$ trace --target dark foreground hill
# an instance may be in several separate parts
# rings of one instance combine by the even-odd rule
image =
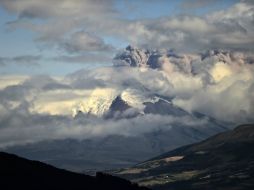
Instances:
[[[102,189],[111,190],[144,190],[148,188],[141,187],[126,180],[115,177],[105,174],[99,173],[94,177],[76,173],[56,168],[46,164],[36,161],[32,161],[25,159],[19,157],[11,154],[0,152],[0,189],[8,190],[12,189],[19,190],[17,189],[32,190],[49,190],[47,189],[75,190],[79,189],[86,190],[104,190]]]
[[[137,165],[134,167],[122,170],[116,172],[116,175],[129,179],[138,183],[149,187],[153,189],[164,190],[168,189],[169,190],[195,190],[239,190],[254,189],[254,125],[252,124],[240,126],[231,131],[224,132],[214,136],[202,142],[182,147],[169,152],[160,156]]]

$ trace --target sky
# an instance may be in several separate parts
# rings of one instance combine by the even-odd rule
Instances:
[[[17,1],[13,0],[0,0],[0,71],[1,75],[26,75],[47,74],[57,76],[66,74],[82,68],[91,68],[112,65],[111,60],[118,51],[130,44],[140,47],[146,46],[150,48],[172,48],[182,50],[189,51],[190,47],[184,47],[187,43],[190,44],[191,39],[181,40],[188,32],[192,33],[194,28],[205,27],[207,20],[207,15],[217,12],[229,9],[240,1],[234,0],[223,0],[219,1],[203,0],[182,0],[178,1],[156,0],[114,0],[102,1],[82,0],[70,1],[66,0],[60,1],[48,1],[24,0]],[[199,47],[201,44],[193,44],[192,50],[208,49],[210,47]],[[186,28],[179,27],[177,22],[182,22],[181,19],[185,21]],[[165,26],[171,21],[174,22],[172,27]],[[194,27],[187,26],[188,24]],[[203,33],[207,31],[200,31]]]
[[[123,135],[133,135],[146,133],[157,129],[170,130],[171,126],[178,124],[188,127],[190,125],[199,127],[208,126],[210,119],[199,120],[192,115],[193,112],[201,113],[220,122],[233,126],[239,124],[253,122],[254,104],[254,0],[248,0],[128,0],[0,0],[0,147],[50,140],[71,138],[78,139],[84,139],[93,137],[118,134]],[[155,96],[165,97],[170,100],[173,105],[186,111],[186,116],[178,116],[154,114],[144,114],[144,102],[154,101]],[[105,119],[103,114],[107,112],[114,99],[119,96],[125,98],[131,106],[117,118]],[[76,117],[80,110],[86,115],[80,119]],[[143,113],[131,118],[130,114]]]

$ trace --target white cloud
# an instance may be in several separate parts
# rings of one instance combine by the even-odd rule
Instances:
[[[32,19],[18,19],[17,21],[8,23],[10,27],[21,27],[35,31],[38,35],[37,41],[55,46],[60,41],[62,42],[72,34],[78,31],[85,31],[85,33],[78,33],[78,35],[73,37],[71,41],[66,42],[71,49],[78,52],[80,50],[91,50],[87,44],[95,42],[96,46],[91,46],[95,51],[96,47],[100,50],[107,48],[111,46],[103,43],[102,39],[106,37],[113,37],[132,44],[154,48],[172,48],[185,51],[193,51],[214,48],[253,50],[254,28],[253,21],[254,5],[246,1],[238,2],[225,10],[213,12],[205,15],[202,17],[190,15],[181,15],[151,19],[138,19],[130,20],[124,19],[120,12],[116,11],[115,1],[93,1],[89,0],[83,1],[79,0],[74,2],[66,0],[62,1],[30,1],[26,0],[14,1],[4,1],[0,1],[2,6],[11,12],[23,17],[36,18],[44,19],[44,22],[36,22]],[[77,40],[74,44],[76,38],[80,39],[81,36],[82,41]],[[93,34],[92,36],[86,34]]]
[[[30,77],[23,75],[7,75],[5,76],[0,76],[0,90],[3,89],[8,86],[17,85],[23,82],[28,78]]]
[[[90,70],[85,70],[77,72],[67,76],[63,79],[56,80],[45,76],[34,77],[20,84],[7,86],[7,84],[12,84],[12,77],[8,83],[8,78],[4,89],[0,90],[0,97],[3,105],[15,109],[25,102],[29,102],[29,110],[33,113],[55,114],[62,115],[71,115],[72,111],[81,104],[85,104],[86,110],[92,107],[88,105],[94,105],[101,100],[109,103],[99,105],[108,107],[114,98],[121,93],[129,89],[138,97],[140,96],[149,97],[149,95],[155,93],[164,96],[171,97],[176,104],[190,111],[198,111],[212,116],[221,120],[230,121],[247,121],[253,113],[251,108],[253,95],[252,88],[254,77],[253,58],[251,54],[237,52],[217,51],[211,51],[203,55],[193,54],[180,55],[173,54],[168,56],[166,51],[161,54],[154,54],[158,57],[152,61],[159,67],[156,69],[123,66],[119,67],[107,67]],[[241,112],[245,113],[245,119],[235,117]],[[113,95],[109,97],[106,92]],[[109,101],[106,99],[112,97]],[[98,101],[95,96],[99,98]]]
[[[13,112],[11,117],[6,116],[4,121],[1,121],[1,124],[6,126],[1,128],[0,139],[0,147],[12,146],[13,145],[31,143],[47,140],[73,138],[82,140],[97,137],[104,137],[110,135],[136,136],[156,130],[170,130],[172,125],[180,125],[198,127],[206,124],[206,120],[196,120],[190,117],[179,117],[163,116],[150,114],[143,116],[128,119],[114,120],[105,120],[100,118],[90,117],[85,117],[76,119],[60,116],[38,115],[31,115],[23,113],[22,114]]]
[[[56,16],[57,17],[65,17],[70,16],[74,17],[82,14],[86,14],[91,17],[102,14],[105,12],[112,14],[115,12],[111,7],[112,5],[112,1],[107,1],[107,2],[99,0],[74,0],[76,1],[64,0],[60,1],[56,0],[46,0],[42,1],[36,0],[30,1],[32,0],[21,0],[17,1],[1,0],[1,5],[11,12],[17,13],[20,17],[37,18],[48,18]]]
[[[172,98],[173,103],[190,112],[199,112],[223,121],[237,123],[253,121],[254,75],[253,59],[250,54],[246,54],[239,52],[210,51],[205,54],[187,55],[176,54],[172,52],[169,56],[165,50],[160,54],[155,54],[159,58],[152,60],[160,63],[158,67],[154,69],[147,67],[131,67],[127,66],[98,68],[93,70],[82,70],[61,78],[56,79],[45,76],[38,76],[13,83],[12,78],[4,77],[5,83],[9,85],[0,90],[0,146],[33,142],[37,142],[42,140],[71,138],[80,139],[116,134],[123,135],[138,135],[158,129],[165,130],[170,130],[171,126],[177,124],[198,126],[207,125],[205,120],[200,121],[192,117],[176,117],[151,114],[128,118],[114,119],[105,119],[98,117],[85,115],[72,119],[72,110],[81,106],[83,112],[97,111],[97,106],[107,109],[115,97],[121,92],[130,93],[122,97],[127,99],[131,96],[133,100],[144,100],[151,95],[155,94]],[[127,116],[134,114],[137,110],[133,109],[125,111]],[[130,102],[135,106],[139,109],[137,102]],[[164,67],[164,63],[172,68]]]
[[[8,24],[9,27],[25,28],[34,31],[37,35],[37,42],[63,48],[74,55],[57,56],[54,60],[78,62],[85,60],[90,62],[109,60],[109,56],[99,53],[111,50],[111,46],[102,39],[106,37],[111,37],[149,48],[173,48],[182,51],[192,51],[188,54],[177,54],[173,51],[154,52],[153,64],[147,63],[148,59],[142,59],[140,63],[146,66],[141,68],[123,67],[105,67],[92,70],[81,70],[58,80],[45,76],[38,76],[27,79],[0,78],[3,83],[0,88],[0,146],[38,141],[46,139],[81,138],[89,138],[95,136],[115,134],[128,135],[139,134],[151,131],[158,127],[169,129],[175,123],[187,125],[191,124],[200,126],[204,125],[205,121],[197,121],[192,118],[182,118],[150,114],[129,119],[106,120],[92,116],[74,119],[71,117],[72,109],[80,105],[85,108],[94,106],[98,99],[102,99],[107,104],[102,104],[106,109],[117,94],[130,89],[137,98],[149,97],[152,93],[172,98],[173,103],[191,112],[201,112],[219,120],[237,123],[253,121],[254,107],[254,58],[252,54],[254,41],[253,4],[246,1],[242,1],[225,10],[212,13],[202,17],[187,15],[138,20],[127,20],[122,18],[120,13],[115,10],[112,1],[95,1],[89,0],[65,1],[36,1],[25,0],[15,1],[0,0],[0,4],[7,10],[17,15],[17,20]],[[209,51],[204,54],[192,53],[202,49],[211,49],[213,48],[237,50],[240,52],[230,51]],[[128,110],[130,115],[137,110]],[[26,57],[22,57],[16,61],[22,61]],[[108,100],[106,94],[111,94]],[[98,96],[97,100],[94,96]]]

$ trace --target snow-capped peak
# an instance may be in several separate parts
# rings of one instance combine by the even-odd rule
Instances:
[[[109,108],[113,101],[117,96],[118,94],[116,90],[111,88],[98,88],[94,90],[93,91],[87,99],[79,104],[74,110],[73,113],[74,111],[73,115],[75,115],[80,111],[84,113],[87,113],[95,115],[100,116],[104,115],[109,109]]]
[[[132,89],[127,89],[121,93],[121,97],[123,101],[124,101],[130,106],[134,108],[137,108],[139,110],[143,110],[144,108],[143,102],[147,101],[147,99],[145,95],[141,93],[136,90]]]

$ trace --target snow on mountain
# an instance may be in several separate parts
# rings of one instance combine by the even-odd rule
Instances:
[[[114,112],[123,112],[131,108],[136,112],[140,114],[148,113],[153,113],[156,114],[156,108],[159,114],[163,114],[163,111],[161,111],[160,106],[168,105],[172,106],[172,102],[156,95],[146,94],[137,89],[133,89],[129,88],[120,92],[114,89],[108,88],[98,88],[93,91],[87,99],[77,105],[73,110],[73,116],[76,116],[80,112],[87,114],[91,114],[100,117],[107,115],[107,117]],[[169,114],[169,111],[163,110]],[[154,106],[154,108],[150,107]],[[150,112],[150,110],[154,110],[152,111]],[[110,114],[107,113],[110,112]]]
[[[111,116],[113,112],[125,112],[127,107],[135,109],[135,113],[143,114],[150,113],[156,114],[175,113],[179,106],[183,109],[191,111],[192,108],[188,107],[188,101],[186,104],[186,97],[191,97],[190,94],[207,86],[214,88],[213,84],[217,84],[216,92],[232,84],[229,82],[219,84],[223,80],[230,77],[236,80],[233,76],[240,71],[247,71],[244,67],[250,67],[254,59],[252,55],[239,52],[234,52],[222,50],[211,50],[203,53],[195,54],[180,54],[173,51],[164,49],[160,50],[149,50],[128,46],[123,51],[116,55],[113,61],[114,65],[109,72],[104,71],[98,72],[98,76],[105,75],[108,77],[104,81],[103,87],[95,89],[88,98],[84,99],[79,105],[74,108],[73,115],[76,115],[79,111],[102,117],[109,112]],[[252,74],[245,72],[241,76],[243,81],[251,81]],[[172,102],[165,102],[172,98]],[[101,82],[101,77],[99,82],[97,79],[96,83]],[[161,96],[165,96],[163,101]],[[216,114],[211,116],[216,118]],[[158,92],[160,97],[156,96]],[[159,93],[157,89],[161,89]],[[114,101],[114,106],[111,105]],[[183,107],[183,102],[186,106]],[[210,113],[205,114],[210,115]]]
[[[144,107],[143,102],[150,100],[145,95],[134,89],[127,89],[121,93],[121,97],[123,101],[124,101],[130,106],[138,109],[139,110],[143,110],[145,106]]]
[[[111,168],[121,168],[133,165],[183,145],[197,142],[226,129],[231,126],[231,122],[253,120],[252,114],[253,96],[253,60],[251,56],[238,53],[223,51],[210,51],[203,54],[178,54],[170,50],[148,50],[140,49],[129,46],[121,53],[115,57],[113,67],[100,68],[88,71],[84,70],[76,72],[67,77],[59,89],[59,82],[47,85],[36,92],[36,98],[31,105],[48,105],[48,110],[52,112],[52,106],[56,107],[55,102],[59,106],[58,113],[66,113],[68,109],[73,108],[74,119],[57,115],[47,116],[29,115],[31,119],[16,112],[5,120],[15,127],[10,130],[15,130],[22,134],[20,138],[10,136],[10,143],[36,142],[28,145],[13,146],[7,150],[33,159],[46,160],[53,165],[78,171],[89,169],[96,169],[103,170]],[[6,140],[10,132],[2,130],[2,135]],[[38,126],[38,119],[48,122]],[[23,131],[31,131],[32,135],[27,136]],[[21,86],[27,93],[27,86]],[[39,133],[34,132],[37,126]],[[5,91],[9,95],[11,91]],[[56,127],[52,131],[52,125]]]
[[[99,116],[105,115],[108,111],[114,100],[118,97],[117,101],[124,101],[129,107],[134,108],[139,112],[143,114],[146,106],[145,103],[149,102],[153,104],[159,100],[155,94],[147,94],[133,84],[133,85],[123,90],[109,89],[107,88],[95,89],[88,98],[81,103],[75,108],[73,110],[73,115],[76,115],[79,111]],[[141,69],[145,68],[158,69],[163,69],[167,70],[171,69],[167,65],[182,63],[181,69],[190,70],[189,68],[188,55],[181,56],[176,54],[172,51],[162,50],[150,50],[135,48],[137,47],[128,46],[124,51],[120,53],[115,57],[113,62],[115,67],[125,66],[136,67]],[[116,101],[114,104],[118,103]],[[121,103],[118,104],[125,105]],[[118,89],[122,89],[121,87]]]
[[[93,90],[89,97],[89,98],[82,102],[75,108],[73,110],[73,114],[74,116],[80,111],[84,113],[92,114],[94,115],[101,116],[108,111],[110,106],[115,98],[117,97],[117,93],[115,89],[107,88],[98,88],[94,90]]]
[[[112,104],[118,104],[119,100],[123,102],[130,107],[139,110],[139,112],[143,112],[144,108],[145,107],[143,103],[146,101],[153,101],[147,97],[143,94],[137,90],[133,89],[127,89],[119,93],[118,92],[117,90],[108,88],[103,88],[99,89],[99,88],[93,91],[87,99],[82,102],[81,102],[74,108],[73,109],[73,116],[77,115],[80,111],[84,113],[89,114],[95,115],[100,117],[106,114],[109,110]],[[123,111],[125,109],[117,108],[117,111],[119,109]]]

